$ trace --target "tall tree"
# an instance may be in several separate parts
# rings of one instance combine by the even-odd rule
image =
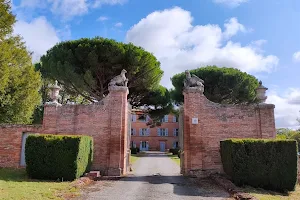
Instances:
[[[140,47],[137,47],[132,44],[126,44],[113,40],[96,37],[91,39],[87,38],[71,41],[61,42],[48,51],[46,55],[41,58],[42,66],[41,73],[47,78],[58,80],[63,86],[67,93],[80,95],[90,101],[101,101],[108,93],[108,85],[111,79],[120,73],[125,68],[127,72],[126,76],[129,80],[128,86],[130,90],[129,99],[131,104],[135,107],[142,106],[159,110],[166,110],[170,102],[166,95],[166,91],[159,85],[163,72],[160,68],[160,64],[154,56]],[[161,96],[163,101],[158,103],[161,106],[151,106],[157,103],[149,97],[149,93],[157,97]]]
[[[220,68],[216,66],[208,66],[201,68],[195,69],[190,71],[191,73],[196,75],[200,78],[204,80],[204,87],[205,85],[204,93],[207,98],[212,101],[217,103],[226,104],[240,104],[251,103],[256,102],[256,92],[255,90],[258,86],[258,80],[253,76],[243,72],[237,69],[231,68]],[[174,88],[171,92],[172,98],[176,104],[183,104],[183,96],[182,92],[183,88],[183,82],[185,78],[185,73],[183,72],[172,77],[171,80]]]
[[[40,85],[40,74],[34,70],[34,68],[31,62],[31,57],[20,37],[12,35],[13,25],[15,22],[15,16],[11,13],[10,1],[0,0],[0,84],[0,123],[30,123],[32,119],[32,115],[35,108],[40,103],[40,97],[38,92]]]

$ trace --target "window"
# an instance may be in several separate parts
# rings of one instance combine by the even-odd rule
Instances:
[[[173,144],[173,148],[178,148],[179,146],[179,142],[177,141],[176,140]]]
[[[136,130],[135,129],[131,129],[131,134],[132,136],[136,135]]]
[[[168,122],[168,115],[165,115],[163,119],[162,118],[161,122]]]
[[[136,122],[136,115],[131,115],[131,120],[132,122]]]
[[[168,136],[168,129],[166,128],[158,128],[158,136]]]
[[[146,136],[150,135],[150,129],[148,128],[141,128],[139,131],[139,135],[142,136]]]
[[[178,122],[178,118],[175,116],[173,116],[173,122],[175,122],[173,123]]]
[[[176,127],[173,131],[173,135],[175,136],[179,136],[179,129],[177,128]]]
[[[143,149],[147,148],[147,143],[149,142],[143,141],[141,142],[141,146]]]
[[[136,143],[133,141],[131,141],[131,148],[136,148]]]

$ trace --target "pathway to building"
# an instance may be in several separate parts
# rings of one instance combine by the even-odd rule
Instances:
[[[179,166],[164,153],[156,152],[148,152],[145,156],[137,160],[133,167],[133,175],[131,175],[118,181],[100,181],[89,187],[81,197],[81,199],[94,200],[149,200],[192,200],[201,199],[205,200],[212,199],[216,200],[223,199],[229,199],[229,194],[225,191],[208,180],[204,180],[197,183],[197,186],[191,179],[181,176],[179,172],[180,170]]]

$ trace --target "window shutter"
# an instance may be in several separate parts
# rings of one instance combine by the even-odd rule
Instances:
[[[173,129],[173,136],[176,136],[176,129]]]
[[[147,128],[147,133],[146,133],[148,137],[150,134],[150,130],[151,129]]]
[[[164,118],[164,122],[168,122],[168,115],[165,115]]]
[[[165,131],[165,135],[168,136],[168,128],[166,128]]]
[[[157,135],[160,136],[161,136],[161,132],[160,128],[157,128]]]
[[[177,118],[176,120],[176,116],[173,116],[173,122],[176,122]]]
[[[133,129],[133,135],[136,135],[136,129]]]
[[[142,129],[140,127],[139,131],[139,135],[142,136]]]

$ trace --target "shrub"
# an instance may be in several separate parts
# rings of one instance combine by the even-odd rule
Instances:
[[[55,180],[59,179],[68,180],[73,180],[82,176],[85,172],[89,171],[93,158],[93,141],[91,137],[85,136],[69,136],[63,135],[59,136],[55,135],[31,135],[27,138],[25,148],[26,170],[28,174],[31,178],[40,179],[46,179]]]
[[[168,149],[170,150],[168,151],[174,155],[178,155],[179,154],[179,150],[181,149],[178,148],[171,148],[173,149]]]
[[[136,154],[140,152],[139,148],[137,147],[133,148],[135,147],[130,148],[131,150],[131,154]]]
[[[266,140],[244,139],[231,139],[229,140],[221,141],[221,155],[224,172],[229,175],[235,184],[240,185],[246,185],[279,191],[294,190],[297,182],[297,143],[293,140]]]

